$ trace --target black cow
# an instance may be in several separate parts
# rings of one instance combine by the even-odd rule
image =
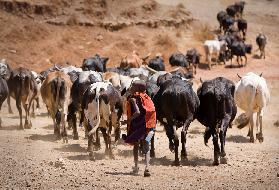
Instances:
[[[247,3],[243,1],[238,1],[240,2],[236,2],[234,5],[235,9],[238,14],[240,14],[241,18],[242,17],[245,4]]]
[[[9,92],[9,96],[13,97],[16,101],[16,105],[19,112],[20,118],[20,129],[29,128],[33,127],[30,118],[30,109],[32,102],[37,94],[38,93],[36,85],[37,85],[35,80],[30,70],[21,67],[17,69],[12,71],[10,77],[8,81]],[[23,127],[22,123],[22,112],[21,103],[26,113],[25,119],[25,123]]]
[[[224,11],[220,11],[219,13],[218,11],[217,17],[218,23],[219,21],[219,27],[221,33],[223,28],[222,22],[223,20],[227,15],[228,14]]]
[[[0,61],[0,77],[1,77],[7,81],[8,81],[8,80],[10,77],[11,73],[11,69],[9,65],[6,61],[7,60],[3,59],[1,60]],[[7,98],[9,113],[13,113],[10,105],[10,96],[7,97]]]
[[[164,61],[160,56],[156,56],[156,57],[150,60],[148,66],[153,69],[157,71],[165,71],[165,68]]]
[[[242,19],[238,19],[237,25],[238,27],[238,29],[241,33],[242,31],[243,40],[247,39],[246,38],[247,26],[247,21],[246,20],[241,18]]]
[[[179,53],[175,53],[170,56],[169,61],[170,65],[173,66],[179,66],[189,68],[189,64],[188,64],[186,56],[181,53],[177,52]]]
[[[183,127],[181,133],[181,140],[182,144],[181,157],[187,159],[186,144],[186,136],[188,128],[191,122],[196,118],[196,114],[198,110],[199,105],[199,101],[197,96],[192,88],[192,84],[186,81],[174,77],[164,82],[160,85],[160,89],[154,97],[153,99],[156,110],[157,118],[164,126],[166,131],[167,136],[169,140],[169,147],[171,151],[175,150],[175,165],[180,165],[178,154],[179,138],[177,132],[178,127]]]
[[[190,66],[192,63],[194,70],[194,74],[196,74],[196,69],[198,65],[200,62],[201,53],[200,55],[197,50],[194,48],[189,50],[186,53],[186,57],[189,64]]]
[[[226,162],[225,141],[227,129],[231,124],[236,115],[237,109],[234,99],[235,86],[233,82],[223,77],[219,77],[212,80],[207,81],[203,82],[201,87],[198,89],[197,93],[199,98],[200,104],[199,110],[197,116],[198,121],[203,125],[206,126],[204,137],[204,142],[206,146],[211,135],[213,139],[214,149],[214,160],[213,164],[218,166],[219,162],[219,158],[221,155],[221,162]],[[221,148],[221,152],[218,142],[218,134],[220,138]]]
[[[73,127],[73,133],[74,137],[73,138],[74,140],[78,140],[79,138],[77,130],[77,126],[76,122],[77,122],[76,112],[80,112],[80,127],[84,121],[84,111],[81,106],[84,93],[89,87],[93,83],[102,81],[102,77],[99,73],[91,71],[84,71],[79,74],[77,80],[75,80],[71,88],[71,93],[70,93],[72,101],[69,105],[68,108],[68,113],[67,117],[68,125],[72,127]],[[85,136],[87,136],[88,132],[88,124],[86,120],[84,124],[85,132]]]
[[[229,15],[225,15],[222,21],[222,27],[224,31],[224,33],[228,33],[232,26],[233,26],[234,22],[233,17],[232,19]]]
[[[8,87],[7,82],[5,79],[0,76],[0,110],[1,112],[1,108],[3,103],[6,99],[8,97],[9,91]],[[0,128],[2,127],[2,123],[1,116],[0,117]]]
[[[101,56],[97,54],[93,57],[91,57],[83,60],[82,69],[82,70],[87,71],[91,70],[93,71],[102,72],[106,72],[106,66],[107,62],[109,59],[110,58],[102,57]]]
[[[231,58],[231,66],[232,64],[232,60],[233,56],[237,56],[237,61],[238,65],[240,65],[239,62],[239,57],[241,60],[241,66],[243,66],[242,62],[242,56],[246,57],[245,58],[245,64],[244,66],[246,66],[247,62],[247,58],[246,53],[251,54],[252,49],[252,45],[250,44],[245,44],[244,42],[240,41],[234,41],[231,46],[232,47],[228,47],[230,48]]]
[[[234,18],[235,18],[237,11],[235,5],[229,5],[226,9],[227,14],[231,17]]]
[[[265,47],[267,43],[267,39],[265,35],[263,34],[259,34],[256,38],[256,42],[259,47],[260,53],[260,57],[261,59],[263,55],[264,59],[265,59]]]

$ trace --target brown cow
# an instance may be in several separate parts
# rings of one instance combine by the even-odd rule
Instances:
[[[68,106],[70,102],[70,91],[72,84],[69,75],[66,74],[60,71],[56,71],[48,74],[41,87],[41,94],[43,101],[46,105],[47,109],[53,120],[54,126],[54,134],[56,135],[57,139],[61,139],[61,135],[63,138],[63,142],[68,142],[67,138],[66,123],[66,118],[68,110]],[[60,123],[62,123],[61,126],[62,126],[60,129]]]
[[[121,68],[125,70],[129,69],[130,68],[139,68],[142,64],[146,63],[147,65],[146,61],[150,55],[149,54],[143,58],[140,58],[138,53],[136,51],[132,51],[134,52],[130,55],[127,55],[126,57],[121,60],[120,67]]]
[[[36,82],[34,78],[31,73],[31,71],[25,68],[21,67],[17,69],[12,71],[10,77],[8,81],[9,92],[9,96],[13,97],[16,101],[16,105],[19,112],[20,118],[20,129],[29,128],[33,127],[30,118],[30,108],[33,100],[37,94],[38,93],[37,91]],[[25,119],[25,123],[23,127],[22,123],[22,111],[21,104],[22,104],[26,114]]]

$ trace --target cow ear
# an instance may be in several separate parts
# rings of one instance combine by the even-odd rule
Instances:
[[[102,57],[103,64],[106,64],[109,59],[110,58],[105,57],[103,59]]]
[[[126,86],[121,92],[121,96],[123,96],[127,91]]]

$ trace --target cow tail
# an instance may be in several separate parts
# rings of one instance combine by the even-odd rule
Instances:
[[[56,88],[56,93],[55,96],[56,94],[55,100],[57,106],[59,103],[60,92],[61,86],[61,78],[58,77],[57,79]]]

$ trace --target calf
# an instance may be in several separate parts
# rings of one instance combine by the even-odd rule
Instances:
[[[242,66],[243,66],[242,61],[242,58],[244,55],[245,59],[245,65],[243,65],[246,66],[247,62],[247,58],[246,53],[251,54],[252,50],[252,45],[250,44],[245,44],[244,42],[240,41],[234,41],[231,46],[230,48],[231,58],[231,64],[232,66],[232,62],[233,56],[237,56],[237,62],[239,66]],[[241,65],[240,65],[239,61],[239,57],[241,61]]]
[[[85,116],[88,120],[91,127],[92,127],[88,135],[88,150],[92,159],[95,159],[93,152],[93,144],[95,139],[96,141],[95,145],[98,150],[100,146],[100,143],[97,130],[100,129],[103,134],[106,145],[106,149],[105,152],[112,158],[114,157],[112,153],[111,139],[111,135],[112,125],[115,129],[117,140],[120,138],[120,125],[119,120],[123,113],[123,104],[122,99],[120,93],[117,89],[113,87],[111,83],[107,82],[96,82],[89,87],[86,91],[83,97],[82,104],[82,108],[85,109]]]
[[[126,57],[121,60],[120,67],[121,68],[125,70],[128,70],[130,68],[138,68],[142,66],[142,64],[146,63],[147,58],[148,60],[149,54],[145,57],[144,58],[140,58],[139,54],[136,51],[132,51],[134,52],[130,55],[127,55]]]
[[[101,57],[101,56],[97,54],[93,57],[91,57],[83,60],[82,69],[84,71],[91,71],[89,70],[93,71],[102,72],[106,72],[106,67],[107,61],[110,59],[106,57]]]
[[[153,69],[157,71],[165,71],[165,68],[164,61],[161,56],[157,55],[159,56],[157,56],[149,61],[149,62],[148,66]]]
[[[204,43],[204,48],[206,56],[206,60],[208,63],[209,69],[211,69],[211,59],[214,54],[216,57],[216,64],[218,61],[220,53],[224,53],[226,50],[226,43],[225,41],[213,40],[206,40]],[[225,64],[225,61],[224,62]]]
[[[9,92],[8,85],[7,86],[7,81],[3,78],[0,76],[0,110],[1,112],[1,108],[3,103],[8,96]],[[1,116],[0,117],[0,128],[2,127],[2,123]]]
[[[36,107],[38,109],[40,109],[39,98],[40,94],[40,90],[42,83],[42,79],[40,78],[42,78],[39,74],[34,71],[31,71],[32,75],[34,78],[36,82],[37,92],[38,92],[35,98],[36,103],[37,104]],[[31,115],[35,117],[35,104],[33,101],[32,103],[32,111]]]
[[[16,101],[16,105],[19,112],[20,118],[20,129],[29,128],[33,127],[32,126],[32,125],[30,117],[30,109],[32,102],[36,96],[38,92],[37,91],[37,87],[36,82],[33,76],[32,75],[31,71],[25,68],[21,67],[17,69],[12,71],[10,77],[8,81],[9,92],[9,96],[13,97]],[[22,104],[26,114],[25,119],[25,123],[23,127],[22,120],[22,111],[21,104]]]
[[[194,69],[194,74],[196,74],[196,68],[200,62],[200,58],[201,56],[195,48],[188,50],[186,54],[187,62],[188,60],[189,65],[192,65]]]
[[[240,2],[235,2],[234,6],[237,13],[238,15],[239,13],[241,17],[242,17],[245,4],[247,3],[243,1],[238,1]]]
[[[246,38],[247,26],[247,21],[246,20],[241,18],[242,19],[238,19],[237,23],[238,29],[241,33],[242,31],[243,40],[247,39]]]
[[[193,90],[191,84],[178,78],[172,78],[162,83],[159,90],[156,94],[153,99],[156,110],[157,119],[164,125],[169,142],[169,147],[171,151],[175,150],[175,166],[180,164],[178,155],[179,139],[177,131],[182,126],[181,137],[182,148],[181,153],[181,157],[187,159],[186,144],[186,136],[188,128],[191,122],[195,119],[198,109],[199,105],[199,101],[197,96]]]
[[[189,67],[189,62],[188,64],[186,56],[179,52],[172,54],[169,59],[169,62],[171,66],[179,66],[184,67],[188,69]]]
[[[208,140],[212,135],[214,147],[214,160],[213,164],[218,166],[219,162],[219,156],[221,156],[221,161],[226,163],[225,141],[227,129],[231,124],[236,114],[237,109],[233,98],[234,94],[235,86],[233,82],[223,77],[219,77],[212,80],[207,81],[203,82],[197,93],[200,101],[200,105],[197,118],[200,123],[206,127],[204,138],[204,142],[207,146]],[[218,134],[220,138],[221,148],[221,152],[219,147],[218,138]]]
[[[100,82],[103,80],[101,74],[97,72],[93,71],[84,71],[79,74],[78,78],[73,84],[71,88],[71,100],[72,100],[68,107],[68,115],[67,117],[68,125],[72,127],[73,129],[73,137],[74,141],[79,139],[77,129],[77,121],[76,112],[80,112],[80,126],[84,123],[85,133],[86,138],[88,134],[88,124],[86,119],[84,122],[84,111],[82,108],[82,100],[85,92],[89,87],[92,84],[96,82]]]
[[[220,32],[222,32],[223,26],[222,22],[223,20],[227,15],[228,14],[224,11],[220,11],[219,13],[218,11],[217,17],[218,23],[219,21],[219,26]]]
[[[262,118],[267,106],[270,101],[270,93],[266,83],[266,80],[262,77],[262,73],[260,76],[255,74],[251,72],[250,72],[245,75],[246,76],[240,77],[240,81],[236,84],[236,90],[234,95],[237,106],[241,108],[241,109],[245,111],[245,114],[249,119],[250,124],[249,129],[248,136],[250,136],[250,142],[254,142],[254,138],[253,129],[254,125],[253,118],[253,113],[257,112],[257,118],[256,122],[257,130],[256,138],[261,142],[264,140],[262,132]],[[258,128],[260,122],[260,132],[258,132]]]
[[[41,87],[41,94],[43,101],[46,105],[48,112],[50,115],[53,121],[54,125],[54,135],[55,133],[57,139],[61,139],[61,135],[63,138],[63,142],[68,142],[67,136],[66,125],[66,116],[68,112],[68,106],[70,102],[70,91],[72,84],[70,77],[66,74],[60,71],[56,71],[48,74]],[[62,127],[59,126],[61,125]]]
[[[261,59],[263,55],[264,59],[265,59],[265,47],[267,43],[267,39],[265,35],[263,34],[259,34],[256,38],[256,42],[259,47],[260,53],[260,57]]]

